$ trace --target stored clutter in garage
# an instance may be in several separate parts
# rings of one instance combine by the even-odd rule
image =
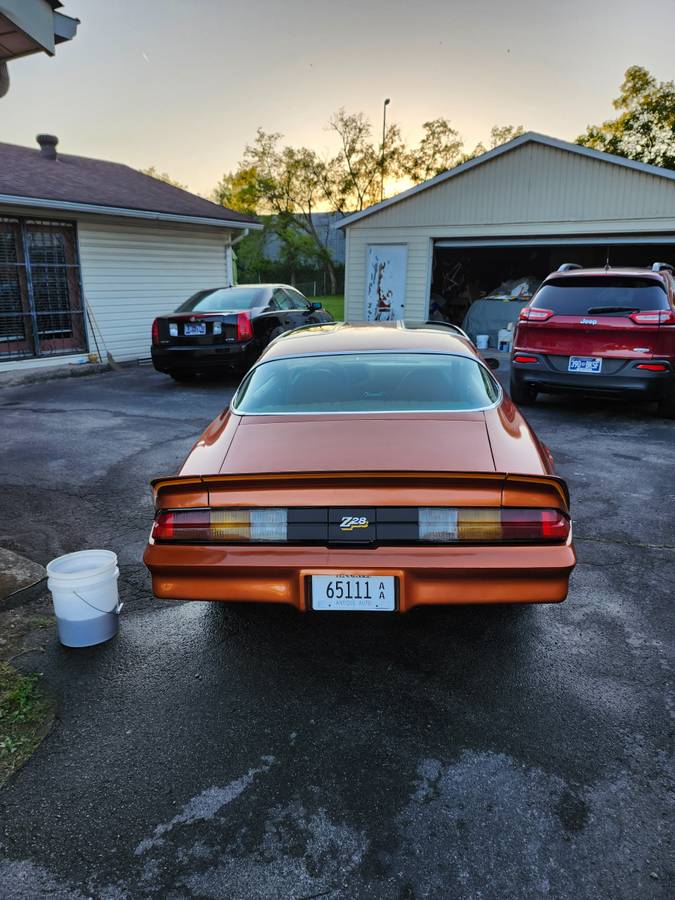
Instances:
[[[530,132],[413,188],[342,220],[339,226],[346,229],[345,317],[352,320],[394,318],[417,320],[441,318],[460,324],[467,321],[467,311],[476,300],[497,295],[502,299],[496,318],[511,322],[538,282],[564,262],[575,262],[585,266],[650,265],[656,261],[675,262],[675,172]],[[502,300],[510,294],[519,295],[521,303]],[[497,330],[490,333],[490,346],[496,345]]]

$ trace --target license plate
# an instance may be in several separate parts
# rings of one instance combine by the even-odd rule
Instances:
[[[396,578],[392,576],[368,576],[364,575],[336,573],[328,575],[312,576],[312,606],[314,610],[329,611],[394,611],[396,607]]]
[[[206,335],[206,324],[202,323],[194,324],[186,323],[184,327],[184,332],[185,336]]]
[[[600,374],[602,367],[602,358],[588,357],[580,357],[572,356],[569,358],[568,371],[580,374]]]

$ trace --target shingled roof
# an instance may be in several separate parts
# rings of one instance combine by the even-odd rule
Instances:
[[[42,150],[0,142],[0,202],[9,203],[14,199],[22,205],[32,205],[28,201],[35,199],[35,206],[72,209],[79,204],[87,212],[101,212],[125,215],[136,213],[156,214],[157,218],[195,219],[201,223],[211,220],[214,225],[230,224],[234,227],[260,227],[254,218],[219,205],[142,173],[124,164],[59,153],[51,159]]]

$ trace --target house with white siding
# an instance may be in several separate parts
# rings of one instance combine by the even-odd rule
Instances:
[[[233,245],[250,230],[262,227],[256,220],[218,205],[121,164],[59,153],[55,136],[39,135],[36,149],[0,143],[0,371],[78,363],[110,353],[117,362],[149,357],[152,319],[170,311],[198,290],[233,284]]]
[[[675,172],[530,132],[408,190],[340,220],[336,226],[346,231],[345,317],[353,320],[395,318],[426,321],[439,307],[447,320],[461,322],[469,306],[509,280],[541,280],[565,261],[587,266],[622,265],[650,266],[657,261],[675,263]]]

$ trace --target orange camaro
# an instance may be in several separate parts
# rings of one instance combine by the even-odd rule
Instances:
[[[158,598],[286,603],[300,610],[401,611],[429,604],[558,602],[565,599],[574,562],[567,486],[554,472],[551,457],[469,342],[441,325],[404,326],[400,323],[361,325],[336,323],[297,330],[272,342],[242,382],[229,407],[206,428],[177,475],[153,481],[156,514],[144,560],[152,574],[153,590]]]

